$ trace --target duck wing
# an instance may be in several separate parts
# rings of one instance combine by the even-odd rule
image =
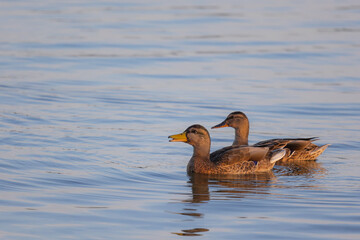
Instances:
[[[256,162],[261,160],[265,158],[266,154],[269,152],[269,148],[265,147],[240,146],[230,146],[221,149],[214,152],[210,155],[210,160],[217,165],[229,165],[236,164],[241,162],[250,161]]]
[[[219,149],[215,151],[210,154],[210,160],[213,161],[213,162],[218,160],[222,154],[223,154],[227,151],[235,147],[231,146],[227,146],[229,147],[226,147]]]
[[[285,139],[271,139],[269,140],[265,140],[257,143],[251,146],[258,147],[268,147],[270,150],[282,148],[286,146],[287,144],[291,142],[291,140]]]
[[[253,146],[260,147],[268,147],[271,149],[269,150],[277,149],[285,147],[289,149],[292,152],[304,149],[308,147],[308,146],[312,144],[312,142],[318,140],[318,138],[317,137],[313,137],[311,138],[293,138],[273,139],[267,140],[259,142],[253,145]]]

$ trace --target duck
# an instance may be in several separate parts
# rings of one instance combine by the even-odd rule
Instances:
[[[310,137],[308,138],[277,138],[261,141],[250,146],[259,147],[267,147],[271,150],[286,148],[290,150],[290,154],[283,158],[282,161],[289,160],[316,160],[325,150],[330,144],[326,144],[321,146],[312,143],[320,138],[316,137]],[[212,127],[212,129],[227,127],[231,127],[235,129],[235,138],[233,142],[232,146],[249,146],[248,141],[249,131],[250,127],[248,118],[245,113],[240,111],[236,111],[229,114],[224,121]]]
[[[193,153],[187,165],[187,170],[188,174],[195,173],[223,175],[234,174],[244,174],[270,171],[274,167],[275,163],[286,155],[289,151],[279,148],[271,151],[268,147],[240,146],[229,146],[218,150],[210,154],[210,150],[211,142],[210,135],[206,128],[199,124],[194,124],[181,133],[169,136],[171,142],[183,142],[193,146]]]

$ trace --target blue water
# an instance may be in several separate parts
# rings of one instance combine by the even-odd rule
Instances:
[[[207,239],[360,239],[360,69],[360,6],[357,1],[272,2],[206,1],[163,2],[159,1],[19,1],[0,2],[0,239],[181,239],[186,238]],[[220,122],[231,112],[237,110],[244,111],[251,121],[250,143],[274,137],[320,137],[318,144],[332,144],[316,161],[277,165],[270,173],[235,177],[187,176],[185,167],[192,154],[191,146],[180,143],[169,143],[167,136],[180,132],[192,124],[199,123],[208,128]],[[210,130],[213,150],[230,145],[233,139],[233,129]]]

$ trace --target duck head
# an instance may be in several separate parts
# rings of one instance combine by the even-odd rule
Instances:
[[[172,135],[168,137],[170,142],[184,142],[189,144],[195,147],[195,146],[199,146],[210,145],[210,136],[206,128],[198,124],[196,124],[187,128],[183,133]]]
[[[240,111],[236,111],[229,114],[225,120],[219,124],[216,125],[212,127],[212,129],[216,128],[231,127],[235,129],[235,139],[233,143],[233,145],[248,145],[249,125],[249,121],[247,117],[244,113]]]
[[[235,111],[235,112],[230,113],[223,122],[212,127],[212,129],[218,128],[229,127],[237,128],[240,126],[246,125],[247,127],[249,124],[249,122],[247,117],[243,112],[239,111]]]

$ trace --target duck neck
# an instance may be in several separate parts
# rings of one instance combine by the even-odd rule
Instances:
[[[248,145],[249,126],[248,124],[245,126],[243,126],[239,128],[235,128],[235,139],[233,143],[233,145]]]
[[[194,146],[193,157],[194,158],[201,160],[206,161],[210,160],[210,145],[206,146]]]
[[[194,172],[198,173],[203,172],[204,168],[204,166],[207,166],[210,162],[210,145],[206,146],[193,146],[194,150],[193,149],[193,154],[188,164],[187,168],[188,172]]]

